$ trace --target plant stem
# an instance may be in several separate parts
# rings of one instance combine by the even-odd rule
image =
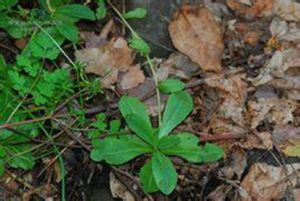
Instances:
[[[161,102],[160,95],[158,87],[158,82],[154,66],[149,56],[149,54],[145,55],[146,60],[150,67],[151,72],[156,86],[157,104],[158,116],[159,127],[161,124]],[[117,14],[125,25],[130,31],[134,37],[141,38],[134,30],[127,21],[116,7],[112,4],[110,0],[107,0],[108,3]]]
[[[68,61],[75,69],[77,72],[78,67],[66,53],[60,46],[52,36],[42,27],[37,23],[35,21],[34,23],[43,33],[49,37],[49,38],[57,47],[65,57]]]
[[[161,102],[160,93],[158,87],[158,82],[156,72],[153,64],[149,56],[150,55],[146,55],[146,58],[148,63],[150,67],[150,69],[152,73],[156,88],[157,104],[157,108],[158,116],[159,128],[161,125]]]
[[[65,186],[66,188],[65,177],[65,172],[64,161],[61,155],[62,153],[55,144],[53,138],[51,134],[47,132],[45,128],[40,124],[39,125],[40,127],[46,135],[49,140],[52,144],[53,148],[56,153],[56,157],[58,157],[60,166],[61,182],[61,199],[62,201],[66,201],[66,191]]]
[[[2,129],[10,128],[13,127],[27,124],[40,122],[45,120],[52,119],[56,117],[62,117],[67,115],[53,115],[55,116],[49,115],[51,116],[42,117],[34,119],[27,120],[19,122],[9,123],[2,124],[0,127],[0,131]]]

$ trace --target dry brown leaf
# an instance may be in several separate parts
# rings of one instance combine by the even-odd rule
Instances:
[[[134,197],[132,195],[127,189],[120,181],[116,179],[115,175],[112,173],[109,174],[109,179],[110,189],[113,197],[116,198],[120,198],[124,201],[135,201]]]
[[[105,45],[106,44],[109,42],[108,37],[109,33],[113,32],[114,25],[114,21],[112,19],[106,23],[102,29],[100,35],[97,35],[93,32],[80,32],[81,39],[82,38],[85,42],[85,47],[88,48],[94,48]]]
[[[189,79],[199,71],[199,67],[196,63],[192,62],[190,58],[185,55],[178,52],[176,52],[171,54],[167,60],[162,63],[158,69],[157,74],[159,78],[157,78],[161,81],[165,80],[169,75],[173,75],[182,79]]]
[[[246,76],[243,74],[237,74],[226,78],[221,75],[217,76],[212,76],[209,78],[205,79],[206,84],[211,87],[218,89],[223,101],[215,115],[212,118],[208,127],[214,131],[212,132],[219,134],[231,132],[234,133],[245,133],[244,127],[246,122],[244,117],[245,107],[245,103],[247,96],[247,84],[243,80]]]
[[[26,38],[16,39],[14,42],[15,46],[22,50],[25,48],[29,41],[29,38],[25,37]]]
[[[252,165],[249,172],[243,180],[237,193],[236,200],[245,201],[255,201],[260,200],[267,201],[278,200],[285,194],[288,187],[292,187],[296,185],[297,181],[297,177],[296,173],[299,172],[300,164],[287,165],[283,168],[284,167],[276,167],[270,166],[264,163],[257,163]]]
[[[254,149],[272,150],[273,146],[273,143],[272,136],[269,132],[258,132],[254,135],[255,134],[248,134],[245,141],[243,142],[238,142],[233,144],[237,145],[242,148],[247,149]]]
[[[226,0],[226,4],[233,10],[236,12],[237,12],[237,14],[245,16],[247,18],[259,17],[264,16],[269,16],[272,12],[273,4],[273,0],[255,0],[253,4],[250,2],[245,3],[244,1],[240,0]]]
[[[228,193],[232,190],[233,186],[232,185],[228,185],[222,184],[219,186],[207,196],[205,200],[212,201],[225,201]]]
[[[85,69],[86,73],[92,73],[100,76],[103,78],[102,85],[104,88],[108,88],[117,81],[118,75],[118,71],[122,71],[125,72],[129,69],[132,64],[134,59],[134,55],[133,51],[129,48],[126,40],[120,37],[118,38],[114,38],[106,45],[96,48],[88,48],[79,50],[75,52],[77,59],[82,63],[87,65]]]
[[[298,187],[297,189],[293,189],[293,193],[294,199],[296,201],[300,201],[300,190]]]
[[[275,97],[270,97],[272,98],[263,98],[259,99],[256,101],[249,101],[248,104],[248,110],[249,120],[251,123],[251,129],[255,129],[259,124],[261,121],[265,120],[271,123],[271,122],[275,122],[277,127],[278,126],[283,126],[290,122],[293,122],[294,118],[293,116],[293,112],[296,108],[296,103],[290,100],[284,99],[279,99]]]
[[[158,116],[157,99],[155,91],[155,84],[152,78],[147,77],[146,79],[145,77],[145,81],[136,87],[128,90],[121,90],[122,94],[126,94],[132,96],[134,96],[140,99],[140,100],[144,100],[144,104],[145,104],[148,110],[148,113],[152,116]],[[162,112],[164,108],[164,104],[163,102],[167,99],[167,95],[163,94],[159,94],[161,95],[161,100],[163,100],[163,101],[161,105],[161,110]]]
[[[256,31],[251,31],[247,32],[243,37],[243,40],[246,44],[255,45],[258,41],[260,37],[260,34]]]
[[[267,63],[265,67],[261,70],[260,74],[255,78],[250,80],[253,84],[255,86],[259,86],[268,83],[268,82],[276,77],[276,78],[285,76],[285,72],[291,67],[300,66],[300,49],[292,48],[282,51],[276,51],[272,57]]]
[[[223,39],[222,34],[220,27],[216,22],[212,13],[207,9],[202,7],[196,6],[185,5],[179,10],[175,14],[172,21],[169,25],[169,33],[171,37],[173,43],[176,48],[181,52],[189,56],[193,62],[197,63],[205,71],[211,71],[219,73],[222,71],[221,61],[221,57],[223,53],[224,47]]]
[[[222,168],[218,173],[218,174],[224,178],[229,179],[236,179],[240,180],[242,175],[245,170],[247,166],[247,155],[245,151],[241,148],[235,145],[230,148],[230,152],[231,152],[228,158],[229,164]]]
[[[271,23],[269,28],[272,35],[274,37],[278,40],[281,41],[286,41],[295,43],[299,43],[300,41],[300,27],[295,23],[287,23],[286,21],[278,19],[279,18],[274,18]]]
[[[293,0],[274,0],[274,7],[273,9],[275,14],[276,14],[283,19],[287,21],[299,21],[300,19],[300,4]]]
[[[290,140],[300,140],[300,127],[295,127],[288,125],[287,126],[281,127],[277,127],[272,133],[274,141],[278,144],[283,144],[285,141]]]
[[[130,67],[129,71],[124,75],[120,83],[121,86],[123,90],[126,90],[131,89],[136,87],[140,84],[144,82],[145,78],[145,76],[143,72],[140,68],[140,66],[138,63],[136,66]]]

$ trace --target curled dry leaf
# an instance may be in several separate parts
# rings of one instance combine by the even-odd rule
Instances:
[[[300,19],[300,4],[293,0],[275,0],[273,9],[274,13],[283,19],[287,21],[299,21]]]
[[[275,97],[271,97],[273,98],[263,98],[259,99],[256,101],[249,101],[248,104],[248,111],[249,119],[251,123],[251,129],[255,129],[259,124],[261,121],[265,120],[271,123],[271,122],[275,122],[277,127],[278,126],[283,126],[290,122],[293,122],[294,118],[293,116],[293,112],[296,108],[296,103],[290,100],[286,99],[279,99]]]
[[[251,149],[256,148],[254,149],[272,150],[273,146],[272,135],[268,132],[258,132],[254,134],[248,134],[245,141],[243,142],[238,142],[233,144],[237,145],[242,148],[247,149]]]
[[[286,126],[277,128],[272,132],[274,141],[278,144],[280,148],[286,155],[294,157],[300,157],[300,128],[289,125]]]
[[[257,163],[252,165],[249,172],[243,180],[237,193],[236,199],[234,200],[247,201],[262,200],[266,201],[279,200],[283,196],[284,196],[289,187],[294,187],[297,183],[297,173],[299,173],[300,167],[300,163],[288,165],[284,167],[276,167],[270,166],[264,163]]]
[[[185,79],[189,79],[198,72],[199,68],[197,64],[191,61],[191,59],[187,56],[178,52],[176,52],[171,54],[167,60],[160,64],[160,68],[158,70],[157,74],[160,79],[158,80],[162,81],[168,78],[169,75],[173,75],[180,78]]]
[[[283,127],[277,127],[272,133],[274,141],[278,144],[283,144],[285,141],[290,140],[300,140],[300,127],[295,127],[288,125],[287,125]]]
[[[140,69],[140,65],[138,64],[130,68],[128,72],[124,75],[120,83],[121,86],[123,90],[126,90],[131,89],[138,86],[140,84],[144,82],[145,78],[143,71]]]
[[[255,0],[253,4],[249,1],[245,2],[245,0],[226,0],[226,5],[227,3],[228,7],[235,11],[238,14],[244,16],[247,18],[259,17],[264,16],[269,16],[272,12],[273,4],[273,0]]]
[[[221,75],[216,76],[212,76],[206,79],[205,78],[205,83],[209,86],[213,88],[218,89],[222,99],[223,99],[222,103],[219,107],[217,112],[212,118],[208,127],[213,130],[214,133],[220,134],[226,132],[243,133],[245,132],[244,127],[246,122],[244,117],[245,107],[245,103],[247,96],[247,84],[243,80],[246,76],[243,74],[237,74],[226,78]]]
[[[80,32],[80,36],[85,42],[85,47],[88,48],[95,48],[101,46],[102,46],[108,43],[108,37],[109,33],[113,32],[114,28],[114,22],[112,19],[106,23],[102,29],[100,33],[100,35],[97,35],[93,32]]]
[[[192,61],[196,63],[205,71],[211,71],[219,73],[222,71],[221,61],[221,57],[223,53],[224,47],[223,39],[222,34],[220,27],[215,20],[213,15],[208,9],[199,6],[195,6],[185,5],[175,13],[172,21],[169,25],[169,33],[173,43],[176,48],[181,52],[185,54],[190,57]]]
[[[120,198],[124,201],[135,201],[134,197],[132,195],[120,181],[116,179],[115,175],[112,173],[110,173],[109,176],[110,182],[109,180],[110,188],[111,192],[113,197],[116,198]]]
[[[219,186],[206,197],[206,200],[211,201],[225,201],[228,193],[232,190],[233,186],[232,185],[228,185],[222,184]]]
[[[288,23],[285,21],[278,18],[274,18],[271,23],[269,28],[272,35],[277,40],[282,41],[286,41],[295,43],[299,43],[300,41],[300,27],[295,23]]]
[[[229,165],[226,166],[221,169],[218,173],[218,174],[224,178],[232,180],[232,179],[236,179],[240,180],[242,175],[245,170],[247,166],[247,156],[245,151],[241,148],[237,146],[232,146],[230,149],[230,153],[228,157],[229,161]]]
[[[98,75],[102,77],[102,84],[104,88],[108,88],[117,81],[118,75],[118,71],[122,71],[125,72],[129,69],[132,64],[134,59],[134,55],[133,51],[129,48],[126,40],[120,37],[118,38],[113,38],[107,45],[101,46],[97,48],[88,48],[79,50],[75,52],[77,59],[82,63],[86,64],[85,72],[92,73]]]
[[[300,49],[292,48],[282,51],[276,51],[272,57],[267,63],[260,73],[256,78],[252,79],[250,79],[254,86],[259,86],[267,83],[271,80],[276,77],[284,77],[285,75],[285,71],[287,71],[290,67],[299,66],[300,66]]]

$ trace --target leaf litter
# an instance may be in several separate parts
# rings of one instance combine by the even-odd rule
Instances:
[[[174,159],[182,170],[179,179],[183,179],[177,190],[180,194],[178,200],[186,198],[216,200],[276,200],[287,197],[290,192],[296,199],[299,194],[296,181],[300,168],[300,163],[285,164],[286,157],[300,157],[300,58],[300,3],[292,0],[227,0],[223,2],[213,3],[205,0],[203,5],[184,5],[175,12],[169,24],[168,31],[173,44],[177,51],[171,54],[168,58],[155,60],[159,82],[171,78],[180,79],[186,83],[185,87],[193,96],[195,107],[191,117],[186,120],[184,124],[177,128],[178,132],[188,129],[199,134],[199,138],[204,141],[212,139],[220,144],[226,151],[224,161],[209,165],[214,168],[202,169],[203,165],[193,165],[185,170],[181,165],[186,161]],[[103,28],[99,34],[92,32],[81,32],[81,38],[85,43],[83,47],[75,52],[76,59],[83,65],[85,72],[101,78],[99,84],[105,89],[112,89],[119,95],[130,95],[135,96],[144,101],[151,116],[158,116],[157,101],[155,95],[155,84],[148,69],[136,57],[136,53],[129,46],[125,36],[115,30],[119,28],[111,19]],[[275,166],[267,163],[251,162],[246,153],[256,150],[262,150],[273,153],[275,149],[281,152],[283,159],[279,157],[274,160],[279,164]],[[126,200],[134,200],[133,196],[114,174],[110,173],[110,190],[114,197]],[[161,93],[163,111],[166,96]],[[215,185],[208,186],[209,181],[217,181]],[[138,166],[138,163],[125,166]],[[258,154],[257,159],[262,156]],[[18,47],[22,48],[22,43]],[[106,95],[111,95],[105,91]]]

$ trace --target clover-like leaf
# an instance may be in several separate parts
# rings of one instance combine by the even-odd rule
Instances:
[[[178,125],[185,119],[192,110],[193,108],[193,102],[192,98],[189,94],[189,93],[185,91],[181,91],[170,95],[170,96],[167,102],[165,110],[163,116],[162,122],[159,133],[159,138],[160,138],[167,135]]]
[[[184,89],[185,85],[183,82],[177,79],[169,79],[162,81],[158,86],[159,90],[164,93],[167,93],[178,92]]]
[[[139,175],[142,186],[145,191],[150,193],[155,192],[159,190],[155,182],[153,173],[152,168],[151,160],[150,160],[142,167],[140,172]]]
[[[129,140],[123,140],[111,137],[108,137],[101,141],[97,143],[97,144],[91,153],[91,158],[95,161],[100,161],[104,160],[108,163],[110,164],[119,165],[124,163],[142,154],[151,152],[152,150],[150,146],[138,138],[137,137],[133,137]]]
[[[202,162],[201,151],[201,149],[199,145],[198,146],[199,141],[198,137],[190,133],[181,133],[175,135],[179,140],[180,138],[180,143],[170,148],[162,149],[161,148],[162,153],[166,154],[167,155],[173,155],[178,156],[187,160],[191,162],[199,163]],[[167,136],[170,137],[172,136]]]
[[[152,169],[155,182],[158,187],[164,194],[169,195],[175,189],[177,182],[177,174],[171,160],[163,154],[159,152],[155,152],[152,157]]]
[[[203,148],[202,148],[200,152],[200,156],[204,163],[205,162],[212,162],[218,160],[223,157],[224,153],[224,150],[220,147],[214,144],[210,143],[206,143]]]

